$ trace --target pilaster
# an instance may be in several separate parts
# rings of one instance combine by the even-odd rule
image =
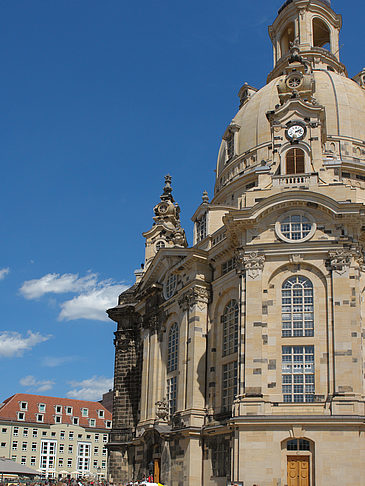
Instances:
[[[356,252],[354,248],[349,249],[341,248],[329,252],[328,264],[331,272],[331,278],[333,305],[333,330],[334,398],[339,402],[332,412],[339,414],[347,414],[356,413],[355,401],[360,399],[362,394],[362,369],[359,365],[362,359],[361,350],[361,326],[360,303],[358,283],[359,267],[355,260]]]

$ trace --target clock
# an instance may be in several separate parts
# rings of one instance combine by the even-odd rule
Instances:
[[[287,128],[285,134],[286,134],[286,138],[290,141],[298,141],[303,139],[306,133],[306,129],[305,125],[300,122],[291,122],[289,126]]]

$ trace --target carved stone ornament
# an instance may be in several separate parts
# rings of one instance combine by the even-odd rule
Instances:
[[[358,265],[359,269],[361,272],[365,272],[365,256],[364,251],[360,246],[356,248],[356,252],[354,256],[354,258],[356,262]]]
[[[181,297],[178,302],[181,309],[185,311],[190,307],[197,305],[203,307],[208,304],[210,298],[210,294],[209,290],[204,287],[195,287],[185,292]]]
[[[239,274],[245,272],[250,278],[254,279],[258,277],[261,273],[263,269],[265,261],[265,256],[257,251],[245,252],[243,248],[236,249],[236,269]]]
[[[294,264],[297,264],[302,262],[303,260],[303,255],[299,254],[293,254],[289,256],[289,261]]]
[[[344,273],[350,265],[353,254],[352,250],[340,249],[329,252],[329,264],[330,268],[338,273]]]
[[[156,409],[156,415],[158,419],[162,421],[167,422],[169,417],[168,403],[165,397],[161,400],[155,403]]]

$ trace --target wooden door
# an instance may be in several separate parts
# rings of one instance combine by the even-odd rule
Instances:
[[[309,486],[309,456],[288,456],[287,461],[287,480],[288,486]]]
[[[154,459],[154,481],[155,483],[159,483],[160,481],[160,463],[159,459]]]

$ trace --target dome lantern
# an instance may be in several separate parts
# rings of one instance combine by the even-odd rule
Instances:
[[[280,75],[283,65],[290,56],[290,51],[293,46],[297,47],[302,55],[306,57],[313,64],[323,64],[326,69],[342,73],[346,72],[345,67],[339,62],[339,35],[342,24],[342,17],[333,11],[328,0],[288,0],[280,9],[274,22],[269,28],[269,34],[273,44],[274,64],[273,72],[269,76],[269,80]]]

